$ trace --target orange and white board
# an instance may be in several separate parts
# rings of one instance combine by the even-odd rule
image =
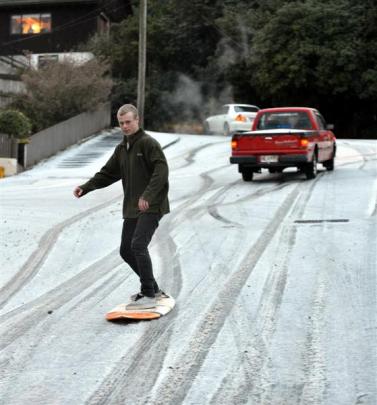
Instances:
[[[172,297],[165,294],[157,300],[157,304],[156,307],[148,309],[132,310],[127,310],[126,307],[127,304],[119,304],[109,312],[106,314],[106,318],[108,321],[125,320],[149,320],[159,318],[167,314],[173,309],[175,305],[175,301]]]

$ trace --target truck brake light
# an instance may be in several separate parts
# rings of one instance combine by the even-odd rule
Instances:
[[[236,150],[238,147],[238,139],[232,139],[231,144],[231,146],[232,150]]]
[[[300,146],[303,147],[307,147],[309,143],[309,140],[306,138],[300,138]]]

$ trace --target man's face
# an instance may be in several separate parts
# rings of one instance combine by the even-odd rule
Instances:
[[[128,112],[128,113],[121,115],[118,114],[117,118],[118,118],[119,125],[123,133],[128,136],[133,134],[138,131],[139,127],[139,119],[134,117],[134,115],[132,112]]]

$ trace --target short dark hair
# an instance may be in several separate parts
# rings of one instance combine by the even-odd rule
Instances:
[[[139,114],[137,109],[134,105],[130,104],[123,104],[118,110],[117,115],[121,116],[127,114],[128,112],[132,112],[134,116],[134,118],[138,118]]]

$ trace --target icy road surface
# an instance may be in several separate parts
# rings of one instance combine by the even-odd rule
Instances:
[[[121,226],[121,183],[92,193],[77,201],[71,191],[99,169],[109,156],[120,135],[111,131],[68,150],[20,175],[0,181],[1,207],[0,338],[0,404],[5,405],[78,405],[82,404],[249,405],[337,405],[376,404],[376,219],[377,169],[376,141],[339,141],[335,172],[321,171],[315,180],[309,181],[294,171],[279,175],[261,174],[251,183],[242,182],[236,166],[229,164],[229,138],[184,135],[152,134],[165,146],[170,168],[172,212],[163,219],[151,246],[156,275],[161,286],[178,300],[176,309],[160,320],[127,324],[106,323],[105,313],[137,291],[139,285],[133,273],[118,255]]]

